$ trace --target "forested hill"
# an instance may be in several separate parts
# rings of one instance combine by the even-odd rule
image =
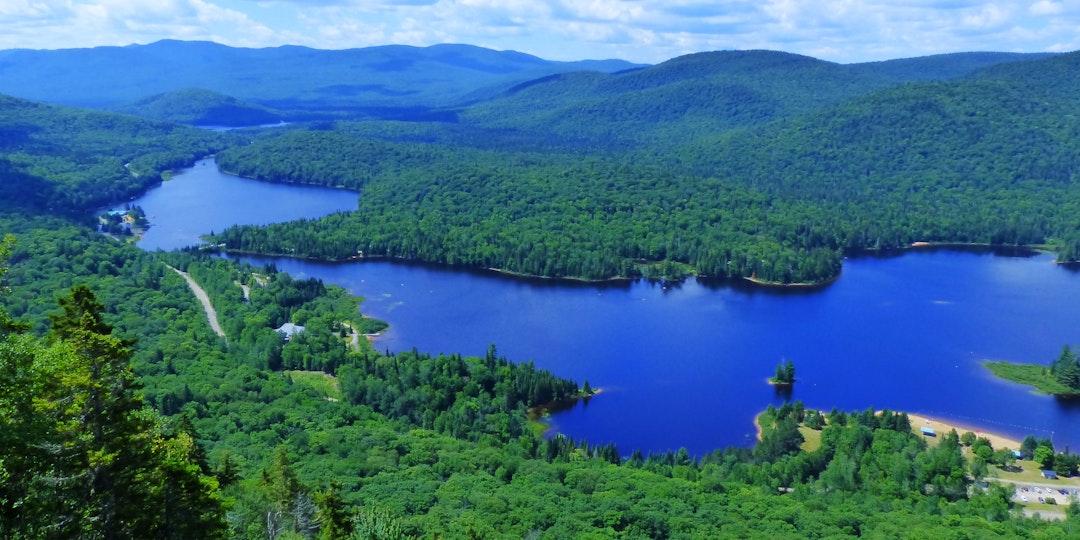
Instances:
[[[963,52],[853,64],[849,66],[852,70],[890,78],[898,82],[917,82],[940,81],[962,77],[998,65],[1042,59],[1054,56],[1057,53],[1015,53],[993,52]]]
[[[598,279],[620,276],[683,276],[688,273],[750,277],[778,283],[819,282],[837,276],[844,251],[903,247],[920,240],[1011,245],[1051,244],[1063,260],[1075,260],[1080,246],[1080,189],[1075,176],[1080,133],[1070,118],[1080,105],[1077,53],[997,65],[950,80],[892,85],[829,104],[828,97],[805,97],[802,113],[766,111],[760,119],[740,125],[717,112],[693,114],[678,100],[717,104],[690,90],[715,87],[715,79],[678,66],[727,58],[731,81],[739,72],[772,79],[818,77],[843,67],[793,55],[754,52],[743,55],[702,55],[623,75],[577,74],[558,78],[598,87],[623,78],[642,90],[606,101],[627,114],[598,114],[591,93],[544,94],[549,89],[567,88],[553,80],[524,87],[514,96],[532,95],[538,111],[546,101],[568,114],[510,114],[464,113],[453,131],[442,124],[342,123],[316,131],[289,133],[221,153],[219,163],[228,171],[269,180],[363,187],[360,212],[317,221],[224,231],[216,240],[231,249],[338,259],[356,256],[386,256],[495,268],[536,275]],[[651,70],[671,70],[678,85],[665,85],[651,78]],[[779,83],[758,85],[795,94],[813,85]],[[657,88],[674,93],[662,99],[633,99]],[[831,92],[861,77],[844,76],[825,86]],[[747,66],[765,62],[760,72]],[[577,141],[572,151],[561,142]]]
[[[161,181],[161,174],[170,169],[188,165],[196,159],[225,147],[226,136],[194,128],[145,120],[129,116],[39,103],[0,95],[0,199],[5,207],[15,206],[66,211],[83,210],[109,202],[126,199]]]
[[[646,144],[687,140],[736,127],[753,125],[806,113],[829,105],[903,83],[955,79],[991,65],[1030,61],[1046,55],[1017,55],[984,53],[968,53],[864,64],[841,65],[795,54],[772,51],[721,51],[685,55],[644,69],[620,73],[571,73],[555,75],[516,86],[500,96],[464,110],[460,116],[462,122],[490,127],[532,131],[559,137],[583,138],[611,145],[615,140]]]
[[[404,46],[385,46],[343,50],[320,50],[294,46],[258,49],[236,48],[208,42],[165,41],[145,45],[56,50],[0,50],[0,92],[30,99],[102,108],[184,88],[202,88],[265,106],[302,109],[399,107],[422,108],[455,103],[463,96],[493,85],[500,88],[553,73],[582,70],[617,71],[636,66],[619,60],[603,61],[555,62],[512,51],[496,51],[468,45],[439,45],[423,48]]]
[[[1080,105],[1080,54],[1072,53],[1034,62],[1002,65],[953,82],[904,85],[857,98],[816,113],[781,121],[760,129],[733,131],[702,139],[682,152],[698,173],[730,178],[784,199],[820,201],[852,209],[842,228],[849,247],[898,247],[917,240],[969,242],[1013,245],[1058,242],[1063,259],[1072,260],[1076,254],[1077,209],[1080,126],[1069,120]],[[852,242],[860,233],[871,236]],[[863,211],[876,207],[872,217]],[[862,222],[861,215],[875,223]]]
[[[240,127],[280,123],[284,118],[280,112],[207,90],[192,88],[182,88],[112,107],[114,111],[160,121],[200,126]]]

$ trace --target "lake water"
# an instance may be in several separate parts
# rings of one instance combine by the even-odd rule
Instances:
[[[172,179],[151,190],[129,204],[141,206],[152,224],[138,245],[147,250],[169,250],[201,243],[199,236],[224,229],[233,224],[262,224],[323,216],[338,212],[355,210],[358,206],[357,192],[320,187],[277,184],[220,174],[213,159],[204,159],[176,174]]]
[[[752,444],[754,413],[786,399],[765,383],[783,358],[794,360],[798,381],[790,397],[815,408],[907,410],[1020,438],[1029,433],[1052,438],[1058,446],[1080,447],[1080,403],[1032,394],[1027,388],[994,378],[981,364],[986,359],[1048,363],[1066,343],[1076,343],[1080,322],[1080,274],[1052,262],[1051,255],[920,249],[889,257],[859,257],[846,261],[842,278],[818,291],[766,288],[728,281],[691,281],[675,286],[642,281],[607,284],[586,284],[513,278],[493,273],[378,260],[337,264],[273,258],[278,267],[299,277],[313,276],[367,298],[360,309],[393,325],[375,344],[379,349],[482,354],[492,342],[511,360],[534,360],[538,366],[605,390],[601,395],[551,418],[554,429],[576,438],[616,443],[623,453],[686,448],[699,455],[717,447]],[[258,183],[218,174],[211,164],[199,165],[137,201],[154,219],[153,231],[180,223],[191,237],[224,227],[221,217],[240,223],[266,223],[295,210],[296,194],[313,188]],[[259,204],[249,204],[243,215],[228,211],[205,186],[188,193],[185,187],[193,176],[213,184],[230,184],[224,192],[240,194],[260,185]],[[176,201],[202,198],[207,219],[197,210],[177,209]],[[181,245],[158,239],[152,247],[167,249]],[[158,190],[175,189],[173,196],[154,198]],[[270,259],[243,258],[259,266]],[[334,195],[355,199],[355,195],[329,190]],[[321,213],[343,209],[330,204]],[[161,239],[175,237],[158,230]]]

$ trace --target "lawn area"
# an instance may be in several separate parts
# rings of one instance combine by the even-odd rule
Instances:
[[[804,442],[800,446],[801,450],[807,452],[813,452],[821,447],[822,434],[821,430],[816,430],[801,424],[797,428],[804,438]],[[755,424],[759,431],[758,441],[763,436],[771,432],[775,427],[775,418],[766,411],[755,416]]]
[[[811,452],[815,451],[821,447],[822,431],[809,428],[802,424],[798,429],[805,439],[800,448],[805,452]]]
[[[1070,478],[1062,477],[1057,480],[1048,480],[1043,478],[1038,463],[1031,461],[1017,461],[1015,464],[1023,469],[1018,472],[1006,471],[994,466],[990,468],[991,473],[991,477],[1022,483],[1058,486],[1072,488],[1080,488],[1080,477],[1074,477]]]
[[[1047,515],[1059,514],[1065,512],[1068,507],[1068,504],[1059,504],[1055,505],[1036,503],[1029,503],[1023,504],[1024,509],[1031,512],[1038,512],[1044,515],[1045,520]],[[1052,517],[1048,519],[1053,519]]]
[[[310,371],[290,370],[284,372],[294,383],[312,388],[322,397],[340,401],[343,397],[339,382],[335,376],[319,371]]]

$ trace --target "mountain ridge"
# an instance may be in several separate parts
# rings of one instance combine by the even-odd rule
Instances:
[[[260,105],[289,103],[306,108],[331,108],[342,105],[435,107],[455,103],[461,96],[487,85],[528,80],[557,72],[586,69],[618,71],[638,66],[618,59],[560,63],[513,51],[498,51],[470,45],[447,44],[424,47],[389,45],[357,49],[325,50],[296,46],[265,48],[236,48],[212,42],[165,40],[145,45],[51,50],[9,49],[0,52],[0,93],[35,100],[82,107],[105,108],[186,87],[201,88]]]

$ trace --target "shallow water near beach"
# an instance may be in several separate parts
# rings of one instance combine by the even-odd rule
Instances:
[[[770,288],[729,281],[691,280],[677,285],[644,281],[595,284],[515,278],[488,272],[385,261],[335,263],[243,257],[257,266],[270,262],[299,277],[317,277],[366,298],[360,311],[389,322],[392,328],[375,342],[378,349],[482,354],[493,342],[501,354],[604,389],[603,394],[551,417],[553,430],[584,440],[616,443],[622,453],[687,448],[697,456],[722,446],[753,444],[753,415],[770,405],[797,398],[813,408],[906,410],[1020,438],[1029,433],[1052,438],[1058,447],[1080,447],[1080,402],[1058,400],[993,377],[981,364],[986,359],[1049,364],[1065,344],[1080,342],[1080,272],[1053,263],[1052,255],[983,250],[913,249],[897,255],[849,258],[839,281],[815,290]],[[197,242],[198,235],[236,223],[262,223],[328,214],[355,206],[356,194],[332,190],[328,202],[298,211],[296,194],[317,188],[259,183],[258,204],[247,204],[243,213],[226,211],[236,205],[206,186],[217,186],[227,193],[247,194],[252,182],[196,167],[202,184],[183,195],[192,171],[180,174],[165,186],[174,191],[168,198],[149,193],[138,201],[155,223],[141,245],[148,249],[170,249]],[[765,382],[784,358],[794,361],[798,381],[789,395],[781,394]],[[202,199],[197,211],[177,204],[189,197]]]

